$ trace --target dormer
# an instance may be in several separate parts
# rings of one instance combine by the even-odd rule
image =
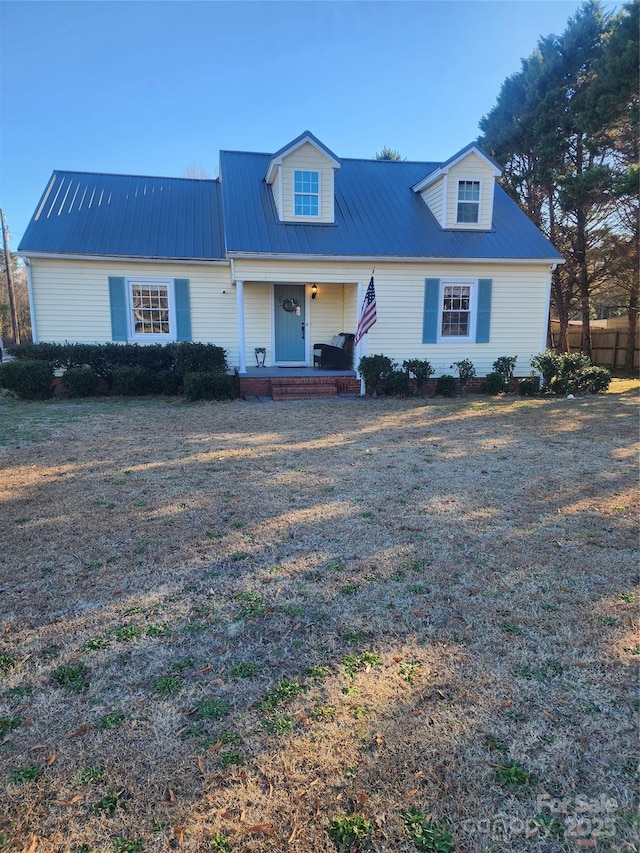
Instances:
[[[274,154],[270,160],[265,179],[271,188],[280,221],[313,224],[331,224],[335,222],[334,201],[334,175],[336,170],[340,168],[340,163],[336,156],[314,136],[309,131],[305,131],[297,138]]]
[[[501,174],[501,170],[497,163],[493,160],[475,144],[471,144],[459,152],[411,188],[419,193],[443,229],[481,231],[491,230],[492,224],[495,181]]]

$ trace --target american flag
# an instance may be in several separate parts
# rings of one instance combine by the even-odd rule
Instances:
[[[357,330],[354,342],[356,345],[375,323],[377,318],[376,307],[376,299],[374,285],[374,278],[372,274],[362,305]]]

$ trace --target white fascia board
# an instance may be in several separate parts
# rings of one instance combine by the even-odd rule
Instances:
[[[260,260],[281,260],[317,262],[317,261],[338,263],[342,262],[385,263],[391,265],[401,263],[439,264],[524,265],[538,265],[545,266],[565,263],[564,259],[552,258],[483,258],[449,257],[383,256],[317,255],[237,252],[228,251],[229,259]]]
[[[284,150],[276,157],[270,160],[267,172],[265,179],[267,183],[271,184],[274,177],[274,172],[277,167],[282,165],[283,159],[295,151],[303,145],[307,143],[317,150],[324,158],[328,160],[334,169],[339,169],[341,165],[336,159],[328,155],[326,150],[319,146],[311,136],[304,136],[294,144]]]
[[[438,168],[412,187],[413,192],[420,192],[444,175],[447,175],[452,167],[456,165],[472,153],[474,153],[483,160],[490,169],[494,177],[499,178],[503,171],[497,167],[479,148],[473,146],[465,151],[442,167]]]
[[[231,261],[224,259],[194,259],[172,258],[162,258],[150,256],[104,255],[88,255],[57,253],[47,253],[23,251],[15,254],[26,259],[44,259],[67,260],[98,261],[136,263],[146,263],[196,265],[219,266],[228,266]]]

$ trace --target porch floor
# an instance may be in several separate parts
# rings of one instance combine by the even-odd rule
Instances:
[[[312,367],[248,367],[246,373],[240,374],[236,368],[235,373],[239,396],[269,397],[275,400],[297,400],[336,397],[341,394],[360,395],[360,381],[356,376],[356,370],[331,370]]]

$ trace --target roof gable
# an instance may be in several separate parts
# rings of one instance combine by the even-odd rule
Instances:
[[[273,154],[268,164],[265,179],[269,183],[273,182],[277,167],[281,165],[285,157],[291,154],[299,148],[308,143],[331,162],[331,166],[335,169],[339,169],[341,164],[336,155],[314,136],[310,131],[306,130],[299,136]]]
[[[502,173],[502,169],[498,163],[485,152],[475,143],[470,143],[414,185],[412,189],[418,193],[429,187],[433,183],[443,176],[449,173],[450,170],[472,153],[476,155],[484,162],[494,178],[498,178]]]

